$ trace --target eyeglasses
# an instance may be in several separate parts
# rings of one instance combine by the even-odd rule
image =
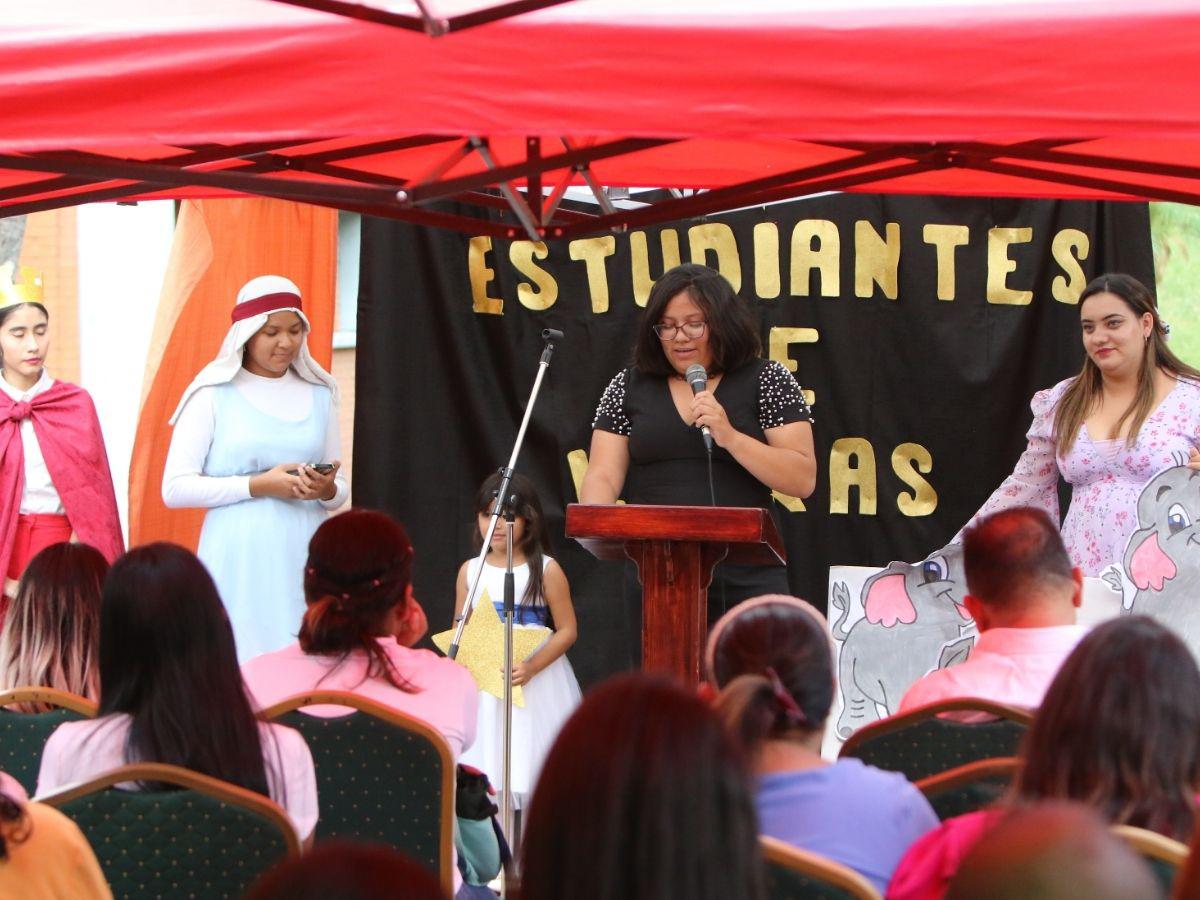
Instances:
[[[652,327],[661,341],[669,341],[674,340],[681,329],[686,337],[692,339],[698,339],[704,335],[707,325],[706,321],[685,322],[681,325],[673,325],[659,324]]]

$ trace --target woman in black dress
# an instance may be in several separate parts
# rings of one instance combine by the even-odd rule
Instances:
[[[811,414],[794,376],[779,362],[762,359],[757,325],[745,301],[738,298],[729,282],[715,270],[694,263],[669,269],[654,285],[640,326],[631,367],[619,372],[606,387],[594,420],[588,470],[581,489],[581,503],[614,503],[621,496],[631,503],[675,505],[711,505],[706,456],[700,426],[709,426],[713,441],[712,468],[715,505],[770,508],[772,489],[803,499],[813,492],[816,476]],[[788,593],[785,568],[721,565],[717,568],[709,594],[709,615],[714,619],[740,600],[765,593]],[[694,363],[703,366],[708,375],[707,388],[694,396],[683,375]]]

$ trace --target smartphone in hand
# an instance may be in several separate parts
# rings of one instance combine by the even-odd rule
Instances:
[[[334,466],[332,464],[322,463],[316,464],[306,464],[308,468],[310,468],[323,475],[328,473],[333,470]],[[288,469],[285,474],[294,475],[299,475],[299,469]]]

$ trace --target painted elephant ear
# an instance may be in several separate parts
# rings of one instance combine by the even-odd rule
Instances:
[[[1165,581],[1175,577],[1178,571],[1175,564],[1160,546],[1157,529],[1149,528],[1135,533],[1130,542],[1130,549],[1127,553],[1127,572],[1133,584],[1140,590],[1162,591]]]
[[[903,574],[877,576],[869,585],[864,603],[864,616],[868,622],[890,628],[899,623],[910,624],[917,619],[917,611],[908,594]]]

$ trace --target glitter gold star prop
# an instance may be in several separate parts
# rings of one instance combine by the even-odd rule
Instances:
[[[504,626],[485,587],[464,630],[456,660],[468,669],[480,689],[502,700],[504,691]],[[549,628],[513,627],[513,662],[524,661],[552,633]],[[444,654],[448,652],[454,633],[453,629],[432,635],[432,641]],[[513,686],[513,704],[524,708],[522,687]]]

